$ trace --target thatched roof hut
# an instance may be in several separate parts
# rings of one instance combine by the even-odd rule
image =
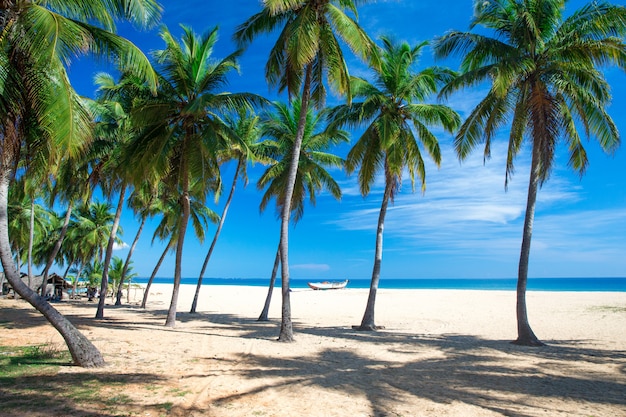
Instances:
[[[48,276],[47,284],[50,288],[49,293],[52,293],[56,295],[60,298],[62,298],[62,292],[72,287],[72,285],[57,274],[54,273]],[[32,276],[29,281],[28,275],[24,273],[21,273],[21,280],[32,290],[39,294],[41,290],[43,279],[43,275]],[[11,285],[5,280],[4,273],[0,273],[3,277],[0,277],[0,282],[2,282],[2,294],[9,294],[12,290]]]

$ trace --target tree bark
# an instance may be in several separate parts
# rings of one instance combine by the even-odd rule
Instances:
[[[530,326],[527,314],[526,295],[530,250],[532,233],[539,180],[538,174],[539,156],[540,148],[535,140],[533,145],[526,211],[525,216],[523,234],[518,271],[518,275],[516,299],[516,307],[518,338],[511,343],[526,346],[543,346],[546,345],[537,338]]]
[[[190,311],[190,313],[196,313],[196,311],[199,294],[202,284],[203,277],[207,266],[220,234],[231,202],[233,197],[242,163],[240,158],[237,165],[229,195],[226,202],[214,237],[204,261],[199,277]]]
[[[29,227],[29,237],[27,261],[28,285],[30,287],[32,287],[32,280],[33,276],[32,265],[32,256],[34,237],[34,230],[35,208],[35,204],[34,199],[31,195]],[[42,291],[41,295],[45,294]]]
[[[49,254],[47,263],[42,273],[43,277],[42,286],[42,293],[45,293],[45,289],[47,282],[49,271],[61,247],[68,229],[69,223],[70,222],[73,205],[73,203],[71,200],[68,205],[67,211],[64,219],[64,223],[61,230],[60,234],[51,253]]]
[[[142,216],[142,220],[138,231],[134,239],[124,264],[117,292],[116,297],[115,305],[121,305],[121,299],[123,295],[122,292],[122,288],[125,277],[129,267],[131,258],[137,244],[146,222],[147,218],[146,216]]]
[[[392,184],[391,180],[387,178],[382,202],[378,220],[375,248],[375,256],[370,289],[365,312],[360,326],[353,326],[355,330],[373,331],[383,327],[376,326],[375,321],[375,304],[378,286],[379,284],[383,250],[383,241],[384,223],[389,200],[391,194]]]
[[[7,213],[8,201],[8,190],[10,174],[5,168],[0,166],[0,212],[0,256],[5,275],[15,292],[37,309],[57,330],[65,341],[75,364],[84,367],[98,367],[106,364],[99,350],[59,312],[22,282],[13,262],[9,243],[8,230],[8,217]]]
[[[104,261],[100,295],[96,314],[95,318],[101,319],[104,318],[104,307],[108,290],[108,272],[112,256],[113,248],[116,239],[116,235],[119,225],[122,211],[125,199],[126,183],[124,182],[121,188],[119,199],[113,224],[109,238]]]
[[[280,243],[277,250],[270,280],[269,285],[268,291],[265,302],[264,307],[257,321],[268,321],[269,310],[273,293],[277,272],[280,261]]]
[[[300,114],[296,136],[293,149],[291,162],[289,168],[287,187],[285,191],[285,198],[281,215],[280,255],[282,286],[281,290],[282,294],[281,325],[278,341],[285,342],[294,342],[291,314],[289,281],[288,244],[288,238],[292,199],[297,173],[301,148],[303,139],[307,113],[310,99],[311,87],[312,65],[308,64],[305,69],[305,77],[302,96]]]
[[[188,172],[187,159],[185,155],[188,150],[187,144],[193,133],[192,129],[188,129],[182,145],[181,153],[182,155],[180,173],[182,181],[182,191],[180,201],[182,212],[181,224],[180,226],[175,258],[175,270],[172,296],[165,324],[166,327],[175,327],[176,323],[177,303],[181,279],[182,257],[184,242],[186,231],[190,214],[189,173]]]
[[[145,309],[150,288],[155,277],[167,253],[171,247],[171,241],[170,241],[163,252],[158,261],[152,273],[146,286],[141,305],[141,308]]]

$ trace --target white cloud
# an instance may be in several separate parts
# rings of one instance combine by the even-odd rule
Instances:
[[[129,248],[129,245],[127,243],[123,242],[121,244],[116,242],[113,246],[113,250],[115,251],[124,249]]]
[[[302,270],[313,271],[322,272],[330,270],[330,266],[326,264],[297,264],[293,265],[290,265],[290,269],[297,270]]]

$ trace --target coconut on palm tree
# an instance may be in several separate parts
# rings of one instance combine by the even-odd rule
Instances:
[[[385,185],[378,220],[373,268],[369,295],[365,311],[359,330],[375,330],[375,303],[381,270],[383,247],[383,228],[388,205],[399,192],[403,174],[407,169],[413,188],[417,177],[424,192],[426,183],[425,164],[419,144],[439,167],[441,159],[440,147],[433,128],[442,128],[449,132],[454,131],[460,123],[460,116],[448,106],[428,103],[427,100],[437,92],[438,87],[442,86],[452,78],[453,74],[449,69],[430,67],[417,72],[414,67],[426,42],[413,46],[405,42],[396,44],[389,37],[382,37],[381,67],[374,70],[375,76],[373,83],[361,78],[352,77],[352,90],[356,103],[335,107],[331,116],[333,123],[355,127],[363,127],[364,131],[347,155],[346,167],[349,174],[358,169],[358,185],[363,196],[368,195],[378,174],[383,176]]]
[[[307,197],[313,206],[316,202],[316,196],[324,189],[328,190],[335,199],[341,199],[341,189],[327,169],[343,167],[343,159],[336,155],[327,152],[330,148],[349,141],[348,133],[335,126],[326,125],[322,128],[322,123],[325,118],[325,112],[316,115],[310,108],[307,112],[304,133],[298,159],[298,169],[290,206],[292,213],[291,220],[294,225],[302,218]],[[284,210],[289,169],[292,162],[301,110],[301,100],[295,99],[291,107],[281,102],[275,103],[273,111],[267,114],[261,123],[261,136],[268,138],[260,143],[262,153],[272,161],[256,183],[259,190],[265,189],[259,209],[263,212],[272,200],[275,200],[278,216]],[[260,321],[267,321],[280,254],[280,245],[276,256],[264,307],[258,319]]]
[[[626,31],[626,8],[602,2],[592,2],[564,18],[565,0],[513,0],[485,1],[475,1],[475,16],[470,28],[480,30],[467,32],[453,31],[435,40],[435,51],[438,58],[457,54],[462,57],[461,74],[442,91],[442,96],[447,98],[452,92],[489,82],[490,88],[486,95],[471,112],[456,136],[455,147],[460,160],[464,160],[480,143],[484,143],[484,157],[490,157],[491,144],[499,130],[506,127],[509,131],[505,188],[513,172],[515,159],[527,141],[531,153],[530,173],[517,283],[517,344],[535,346],[543,345],[531,329],[527,316],[526,295],[531,238],[538,190],[549,177],[554,164],[555,152],[561,142],[568,150],[570,167],[582,175],[589,163],[581,136],[595,138],[605,152],[613,152],[619,144],[619,133],[608,112],[611,96],[602,68],[611,64],[626,70],[626,46],[623,38]]]
[[[270,53],[266,66],[266,79],[270,85],[288,93],[290,99],[295,96],[301,97],[300,112],[289,172],[285,186],[285,202],[281,214],[280,248],[282,287],[281,328],[278,341],[293,342],[289,285],[288,236],[292,202],[300,154],[308,110],[310,103],[322,109],[326,96],[326,81],[337,92],[351,99],[348,70],[340,44],[340,39],[360,58],[377,63],[377,51],[375,45],[356,22],[356,5],[365,1],[343,0],[264,0],[263,9],[238,27],[234,38],[242,45],[247,45],[260,34],[279,30],[278,38]]]

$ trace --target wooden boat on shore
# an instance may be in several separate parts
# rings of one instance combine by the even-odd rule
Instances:
[[[341,289],[346,287],[349,281],[345,280],[343,281],[332,281],[310,282],[307,283],[310,288],[314,290],[322,290],[337,289]]]

